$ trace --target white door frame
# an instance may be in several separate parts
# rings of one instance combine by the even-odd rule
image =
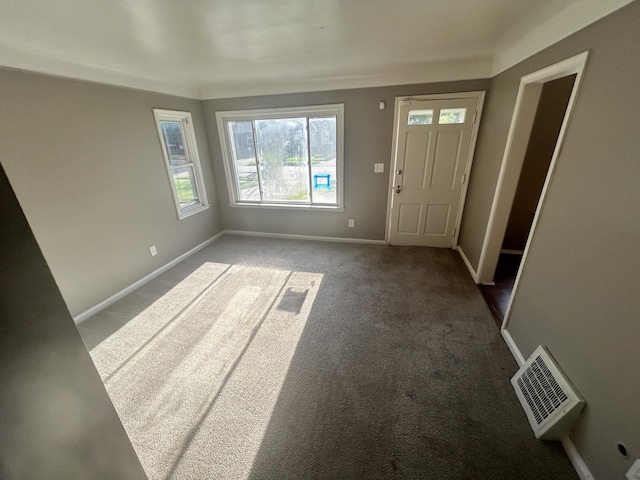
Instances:
[[[522,259],[502,325],[501,330],[505,331],[510,317],[512,304],[518,289],[521,273],[526,263],[528,253],[554,171],[556,163],[580,86],[589,51],[587,51],[522,77],[517,96],[491,210],[480,256],[477,273],[477,283],[492,284],[513,201],[517,187],[542,88],[544,83],[574,74],[576,77],[537,207],[524,250]]]
[[[391,193],[394,188],[394,181],[397,164],[397,156],[399,124],[399,117],[400,103],[406,101],[420,101],[471,98],[477,98],[477,103],[467,162],[464,173],[465,177],[462,187],[459,207],[455,225],[455,233],[452,239],[452,249],[458,244],[458,240],[469,180],[469,174],[471,170],[482,111],[484,105],[485,91],[472,91],[456,93],[423,95],[403,96],[395,97],[393,133],[393,138],[389,177],[389,181],[385,238],[385,244],[390,244],[392,203],[394,195]]]

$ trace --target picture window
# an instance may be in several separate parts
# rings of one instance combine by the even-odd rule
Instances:
[[[238,206],[301,207],[334,209],[342,208],[343,188],[343,105],[326,105],[322,106],[243,111],[216,112],[231,205]]]

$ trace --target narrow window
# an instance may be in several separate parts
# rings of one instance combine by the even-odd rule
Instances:
[[[189,112],[153,109],[166,167],[178,216],[181,219],[208,208],[207,202],[191,115]]]
[[[328,105],[322,106],[244,111],[216,112],[231,204],[241,206],[301,207],[337,209],[342,207],[343,163],[342,157],[343,131],[343,105]]]

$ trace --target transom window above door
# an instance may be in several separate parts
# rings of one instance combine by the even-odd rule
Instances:
[[[216,115],[231,206],[239,206],[332,209],[341,209],[343,205],[343,123],[344,104],[274,109],[217,112]]]
[[[447,124],[462,124],[465,122],[466,112],[466,108],[453,108],[449,109],[441,109],[437,118],[437,123],[442,125]],[[430,109],[428,110],[410,110],[408,116],[407,125],[429,125],[433,124],[434,110]]]

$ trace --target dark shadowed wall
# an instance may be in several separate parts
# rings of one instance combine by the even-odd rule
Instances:
[[[72,319],[4,173],[0,167],[0,300],[0,432],[0,476],[3,480],[36,479],[87,479],[91,478],[146,479],[145,474]]]

